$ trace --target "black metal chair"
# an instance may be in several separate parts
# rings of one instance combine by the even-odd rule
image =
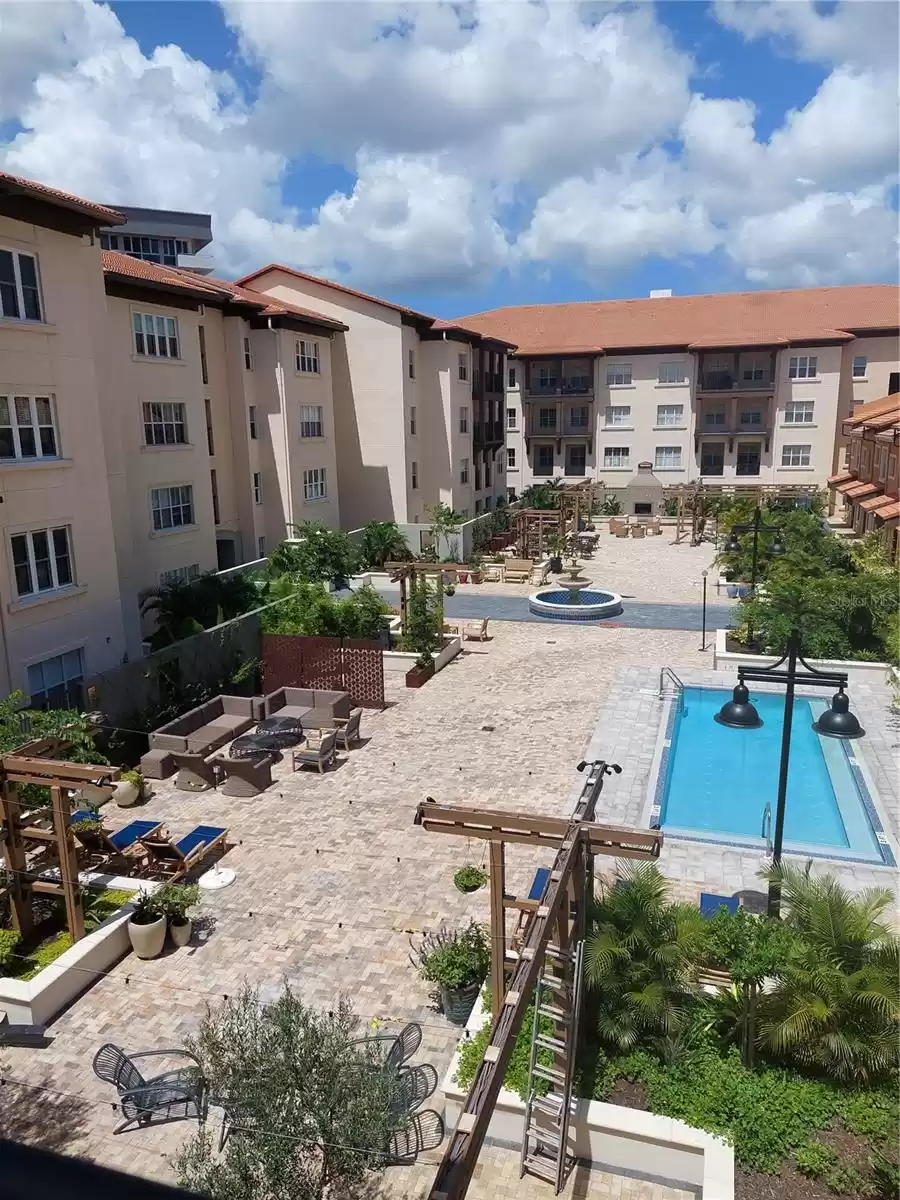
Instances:
[[[399,1070],[417,1052],[422,1040],[422,1028],[417,1024],[411,1021],[397,1034],[376,1034],[357,1040],[354,1044],[366,1044],[372,1046],[376,1051],[383,1067]]]
[[[414,1115],[406,1127],[396,1133],[391,1137],[386,1157],[387,1163],[394,1165],[403,1165],[415,1162],[418,1154],[437,1148],[444,1139],[444,1123],[440,1115],[434,1110],[426,1110]]]
[[[413,1067],[401,1069],[398,1076],[396,1102],[396,1110],[410,1115],[436,1091],[438,1080],[437,1071],[432,1064],[424,1064]]]
[[[193,1054],[181,1048],[171,1048],[128,1055],[116,1045],[108,1043],[101,1046],[93,1060],[93,1069],[98,1078],[113,1085],[117,1089],[123,1120],[112,1132],[119,1133],[132,1124],[149,1125],[154,1117],[159,1117],[159,1123],[196,1118],[201,1122],[205,1120],[207,1105],[207,1088],[199,1062]],[[191,1059],[195,1066],[171,1070],[147,1080],[134,1064],[135,1060],[163,1056],[181,1056]]]

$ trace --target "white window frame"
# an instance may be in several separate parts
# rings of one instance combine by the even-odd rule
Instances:
[[[411,404],[409,411],[409,432],[411,436],[415,436],[417,432],[417,406]]]
[[[258,440],[258,429],[256,416],[257,412],[257,405],[248,405],[248,430],[250,440]]]
[[[513,430],[517,429],[517,410],[513,407],[506,407],[506,419],[507,417],[506,429]]]
[[[721,411],[717,410],[708,410],[704,412],[702,425],[705,429],[707,427],[715,429],[724,428],[727,424],[727,413],[723,408]]]
[[[60,683],[51,687],[61,687],[65,690],[64,707],[81,708],[84,702],[84,647],[78,647],[27,665],[26,670],[27,688],[33,708],[39,702],[38,698],[41,692],[31,689],[31,680],[27,678],[31,672],[40,669],[43,678],[49,664],[59,663]],[[70,688],[71,684],[79,684],[78,694],[74,696]],[[51,689],[46,686],[46,679],[41,679],[45,685],[42,692],[45,697]],[[77,671],[68,673],[74,664],[70,661],[76,657]]]
[[[747,408],[740,411],[739,415],[738,424],[741,429],[761,429],[764,425],[762,409],[758,408]],[[752,420],[744,420],[747,415],[758,419]]]
[[[631,405],[611,405],[606,407],[604,416],[605,418],[605,428],[631,428]]]
[[[569,412],[569,426],[571,429],[586,430],[590,427],[590,406],[586,405],[575,405],[570,407]],[[579,413],[584,419],[575,420],[575,414]]]
[[[676,386],[686,383],[686,370],[684,361],[665,361],[658,364],[658,384],[665,386]]]
[[[628,469],[630,466],[630,446],[610,446],[604,448],[604,468],[609,469]]]
[[[539,408],[538,413],[538,428],[542,430],[556,430],[557,426],[557,422],[556,415],[557,411],[555,406],[544,406]]]
[[[412,348],[408,348],[408,376],[410,380],[415,380],[416,376],[415,350]]]
[[[874,469],[877,482],[884,482],[887,476],[888,448],[886,445],[878,445],[875,452]]]
[[[253,472],[252,477],[252,483],[254,503],[258,505],[263,503],[263,485],[261,472]]]
[[[464,352],[458,352],[458,380],[464,382],[468,380],[468,355]]]
[[[317,467],[304,470],[302,479],[304,499],[305,503],[312,503],[327,500],[327,480],[325,467]]]
[[[32,462],[38,459],[57,459],[61,457],[55,398],[54,394],[38,395],[15,395],[11,392],[0,396],[0,405],[5,400],[7,410],[5,422],[1,428],[9,429],[14,453],[10,456],[0,456],[0,462]],[[21,430],[29,428],[32,430],[36,453],[32,455],[22,454]],[[42,428],[52,430],[53,453],[44,453],[41,435]],[[18,415],[19,406],[16,401],[27,401],[29,421],[20,421]],[[49,413],[49,421],[42,419],[42,415],[39,411],[38,402],[42,402],[41,407],[45,407],[45,415]]]
[[[684,426],[684,404],[658,404],[656,411],[656,427],[680,427]]]
[[[162,588],[173,584],[189,583],[197,579],[201,575],[199,563],[195,563],[185,567],[178,567],[167,570],[161,571],[159,575],[159,584]]]
[[[39,262],[37,255],[0,244],[0,251],[10,254],[12,259],[13,279],[2,286],[13,286],[15,293],[14,300],[19,313],[7,312],[3,300],[3,287],[0,287],[0,319],[24,323],[43,324],[46,320],[42,292]],[[30,259],[33,265],[35,284],[27,286],[29,291],[34,291],[39,315],[35,317],[25,315],[25,286],[22,281],[21,258]]]
[[[459,434],[467,434],[469,426],[469,410],[468,406],[459,406]]]
[[[815,400],[802,399],[804,400],[788,400],[785,405],[784,424],[794,426],[813,425],[815,413]]]
[[[266,540],[265,535],[259,535],[257,539],[257,550],[258,558],[264,558],[266,554]]]
[[[307,374],[320,374],[319,345],[318,341],[302,339],[297,339],[295,346],[295,363],[297,372]]]
[[[654,457],[654,470],[674,470],[681,469],[683,465],[682,460],[682,447],[677,445],[655,446]],[[667,459],[672,461],[663,461]]]
[[[323,405],[301,405],[299,410],[300,430],[300,437],[304,439],[322,438],[324,434],[324,418]]]
[[[789,357],[789,376],[790,380],[813,379],[818,378],[817,371],[817,355],[800,355]]]
[[[854,356],[851,371],[853,381],[865,381],[867,376],[867,369],[868,363],[867,356]],[[857,371],[857,364],[862,364],[861,370]]]
[[[251,340],[249,336],[243,336],[243,352],[245,369],[248,371],[253,371],[253,358],[252,353]]]
[[[186,406],[183,402],[173,401],[144,401],[142,407],[144,445],[153,448],[188,444],[186,421]],[[180,430],[181,437],[177,436]],[[166,435],[171,432],[171,437]]]
[[[151,526],[155,534],[168,534],[195,527],[196,515],[194,507],[193,484],[173,484],[150,489]],[[162,517],[166,511],[170,516],[170,523],[166,525]],[[176,523],[175,518],[176,512],[183,518]],[[189,515],[190,520],[184,520],[185,512]],[[161,522],[157,525],[157,514]],[[167,494],[163,503],[163,493]]]
[[[782,446],[781,463],[782,468],[808,468],[811,464],[811,444],[786,444]]]
[[[608,388],[632,386],[632,382],[633,376],[631,363],[608,363],[607,368],[606,379]]]
[[[464,458],[460,460],[460,483],[465,486],[469,481],[469,458]]]
[[[517,469],[515,455],[516,455],[516,451],[514,447],[506,447],[506,454],[507,458],[506,465],[506,471]]]
[[[26,600],[76,587],[74,559],[70,525],[61,525],[32,530],[12,532],[9,536],[10,555],[13,567],[12,576],[18,600]],[[43,587],[39,584],[34,538],[43,534],[47,543],[47,558],[40,560],[48,563],[51,583]],[[28,573],[30,586],[29,590],[20,590],[16,571],[17,567],[13,543],[18,539],[24,539],[25,553],[25,563]],[[69,578],[61,583],[59,576],[59,559],[67,560]],[[65,554],[59,554],[55,545],[55,534],[62,534],[65,540]]]
[[[507,389],[515,389],[517,386],[517,381],[516,368],[513,366],[508,367],[507,380]]]
[[[132,313],[132,338],[134,355],[145,361],[181,361],[181,349],[180,334],[177,317],[134,309]]]
[[[412,459],[410,471],[411,479],[411,490],[418,490],[418,462]]]

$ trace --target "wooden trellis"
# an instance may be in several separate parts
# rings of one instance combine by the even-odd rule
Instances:
[[[0,837],[2,841],[4,862],[9,875],[6,889],[10,899],[13,929],[26,936],[33,928],[32,896],[36,893],[64,898],[68,931],[75,942],[84,936],[84,918],[75,842],[71,831],[68,792],[90,785],[101,798],[110,798],[120,769],[103,764],[81,764],[47,757],[65,747],[65,742],[52,737],[33,741],[0,758]],[[50,790],[51,805],[23,812],[18,793],[18,787],[24,783],[46,787]]]
[[[516,525],[516,541],[518,553],[521,558],[539,559],[545,548],[547,537],[554,535],[564,536],[566,531],[565,515],[561,506],[551,509],[526,508],[517,510],[515,515]]]
[[[443,628],[443,574],[461,571],[470,571],[470,567],[464,564],[423,562],[413,562],[386,562],[384,569],[391,572],[391,583],[400,583],[400,604],[401,632],[404,636],[407,632],[407,610],[411,587],[415,587],[418,580],[422,579],[427,585],[428,576],[434,576],[435,591],[439,615],[439,627]]]
[[[666,499],[676,499],[676,545],[689,537],[692,545],[698,545],[703,539],[708,519],[712,515],[713,501],[724,500],[732,503],[738,500],[750,500],[754,505],[764,507],[775,501],[782,500],[795,501],[800,498],[817,494],[821,489],[815,484],[784,485],[776,484],[762,484],[755,486],[721,485],[706,484],[698,481],[665,490]]]

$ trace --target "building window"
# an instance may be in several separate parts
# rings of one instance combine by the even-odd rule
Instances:
[[[613,446],[604,448],[604,467],[609,468],[627,468],[629,465],[630,453],[630,447],[617,447]]]
[[[308,502],[322,500],[327,497],[326,474],[326,469],[323,467],[304,470],[303,475],[303,486],[304,500]]]
[[[28,666],[27,671],[27,688],[32,709],[84,709],[83,674],[83,650],[77,649]]]
[[[814,401],[810,400],[787,401],[784,418],[785,424],[812,424],[814,417]]]
[[[180,359],[180,354],[177,319],[173,317],[135,312],[133,316],[134,348],[137,355],[146,357]]]
[[[302,405],[300,409],[300,432],[301,438],[319,438],[323,436],[323,406]]]
[[[264,535],[260,535],[257,540],[257,544],[258,558],[262,558],[265,557],[266,551],[266,539]]]
[[[459,432],[465,435],[468,431],[468,419],[469,411],[467,406],[461,406],[459,410]]]
[[[10,536],[17,594],[21,598],[70,586],[73,582],[72,559],[68,526],[34,531]]]
[[[506,464],[507,470],[516,469],[516,452],[514,448],[507,448],[506,453]]]
[[[215,526],[220,523],[220,511],[219,496],[217,482],[217,473],[215,469],[210,469],[210,480],[214,522]]]
[[[255,504],[262,504],[263,495],[262,476],[260,472],[254,472],[252,478],[253,495]]]
[[[176,402],[144,402],[143,407],[144,437],[146,446],[187,444],[185,412],[185,404]],[[206,401],[207,407],[210,401]]]
[[[208,385],[208,367],[206,347],[205,327],[199,324],[198,329],[199,348],[201,368],[201,377],[203,385]]]
[[[680,446],[658,446],[655,450],[655,455],[654,464],[656,469],[677,469],[682,467],[682,451]]]
[[[464,485],[469,483],[469,462],[468,458],[463,458],[460,463],[460,483]]]
[[[657,426],[662,426],[677,427],[683,425],[683,405],[657,405],[656,422]]]
[[[605,423],[607,427],[626,426],[630,426],[631,422],[631,406],[607,406],[605,413]]]
[[[486,453],[484,460],[484,484],[485,488],[491,487],[491,460],[490,455]]]
[[[249,337],[243,337],[243,352],[245,369],[252,372],[253,364],[251,346],[251,342]]]
[[[682,384],[685,379],[685,372],[684,363],[675,361],[677,362],[662,362],[659,364],[658,377],[659,384]]]
[[[417,461],[411,461],[411,488],[414,490],[418,489],[418,465]]]
[[[480,513],[482,508],[482,502],[480,498],[476,498],[474,504],[474,511],[477,516]]]
[[[720,476],[724,475],[724,454],[725,450],[724,443],[707,443],[702,446],[701,457],[701,475]]]
[[[415,379],[415,351],[411,348],[408,352],[408,375],[411,380]]]
[[[536,449],[534,469],[534,474],[545,476],[553,475],[554,465],[554,449],[552,445],[538,445]]]
[[[743,427],[761,427],[763,422],[762,419],[762,411],[759,409],[745,409],[740,411],[740,425]]]
[[[59,452],[53,401],[50,396],[0,396],[0,460],[19,460],[59,457]]]
[[[886,446],[877,446],[875,453],[875,472],[877,481],[884,482],[887,471],[887,466],[888,450]]]
[[[477,456],[474,465],[474,487],[476,492],[481,490],[482,486],[481,477],[481,464]]]
[[[465,353],[458,353],[458,379],[461,381],[467,381],[468,377],[468,355]]]
[[[789,359],[789,377],[792,379],[811,379],[816,377],[817,373],[817,356],[796,356]]]
[[[761,460],[761,444],[757,442],[742,442],[738,444],[736,458],[736,476],[759,476]]]
[[[251,440],[256,440],[258,436],[257,427],[257,419],[256,417],[257,409],[255,405],[249,405],[248,411],[249,436]]]
[[[575,406],[570,411],[570,427],[577,430],[587,429],[589,421],[589,410],[588,406]]]
[[[857,356],[853,358],[852,369],[852,373],[853,379],[865,379],[867,370],[867,358],[864,356]]]
[[[705,411],[703,424],[707,427],[724,427],[726,423],[726,413],[724,408]]]
[[[319,374],[319,353],[318,342],[298,339],[296,343],[296,371],[303,373]]]
[[[747,362],[742,368],[742,380],[745,382],[760,382],[764,380],[765,374],[765,367],[763,362],[758,359],[754,359]]]
[[[809,467],[811,458],[811,444],[789,444],[783,446],[781,464],[784,467]]]
[[[498,475],[504,473],[504,456],[502,451],[497,454],[496,461],[496,469]]]
[[[417,431],[416,419],[417,415],[417,410],[416,406],[411,406],[409,414],[409,431],[411,435],[415,435]]]
[[[567,447],[565,467],[565,474],[572,476],[584,476],[586,469],[586,446],[582,444]]]
[[[194,525],[193,501],[193,490],[191,484],[151,489],[151,503],[153,528],[156,532]],[[214,479],[214,471],[211,475]]]
[[[607,368],[607,386],[611,387],[632,385],[632,368],[631,364],[625,363],[619,364],[609,364]]]
[[[177,257],[179,254],[186,255],[191,253],[190,244],[186,239],[164,238],[142,235],[118,235],[121,239],[122,251],[130,256],[143,260],[174,267],[178,265]]]
[[[159,578],[160,586],[163,587],[182,584],[187,584],[200,577],[200,565],[196,563],[186,567],[178,567],[161,572]]]
[[[539,417],[538,424],[541,429],[556,429],[556,407],[543,407],[539,409]]]
[[[517,425],[517,414],[515,408],[506,408],[507,424],[507,429],[515,429]]]
[[[0,316],[5,319],[35,321],[39,322],[43,320],[36,259],[33,255],[0,248]]]
[[[210,457],[215,456],[213,426],[212,421],[211,402],[207,397],[204,401],[208,451]]]
[[[516,371],[515,367],[508,367],[508,386],[511,390],[516,387]]]

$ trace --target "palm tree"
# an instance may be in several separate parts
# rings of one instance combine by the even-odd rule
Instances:
[[[381,571],[388,560],[400,561],[409,559],[411,553],[404,537],[395,522],[373,521],[367,523],[363,528],[362,535],[361,554],[365,567]]]
[[[257,606],[261,601],[256,583],[251,577],[241,574],[222,577],[213,572],[208,572],[191,581],[178,581],[157,588],[145,595],[140,607],[142,615],[155,615],[156,627],[150,639],[152,650],[159,649],[235,617]]]
[[[852,896],[831,875],[813,875],[810,862],[803,870],[786,863],[769,870],[768,876],[780,880],[787,919],[799,932],[805,947],[785,964],[772,989],[760,999],[759,1044],[777,1056],[843,1081],[867,1084],[889,1074],[897,1065],[897,1040],[900,999],[898,941],[886,917],[894,903],[888,889],[869,889]]]
[[[605,886],[592,914],[592,926],[586,942],[585,961],[587,982],[594,992],[598,1013],[598,1031],[603,1042],[621,1052],[628,1052],[640,1042],[655,1038],[676,1039],[685,1024],[685,1002],[695,977],[704,924],[697,909],[668,901],[668,885],[655,864],[637,863],[624,868],[613,886]]]

